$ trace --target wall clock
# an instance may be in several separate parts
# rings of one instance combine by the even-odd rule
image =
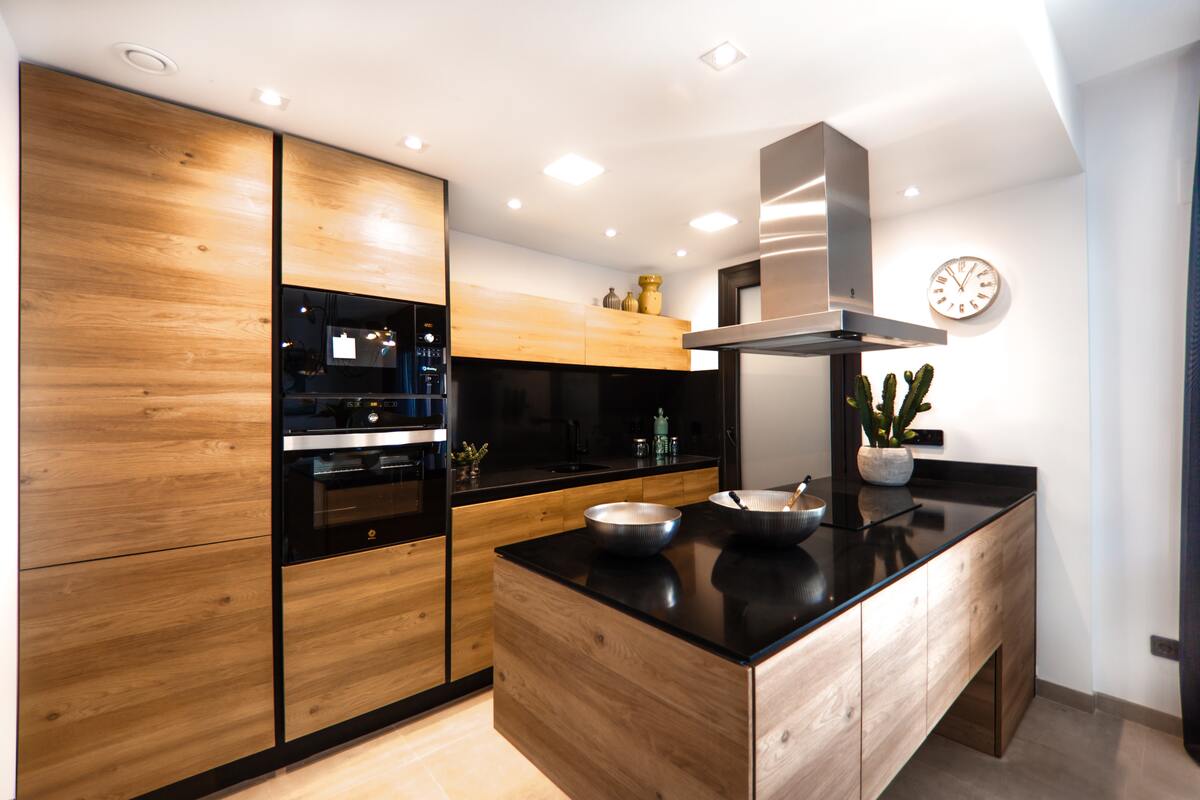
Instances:
[[[989,307],[998,295],[1000,287],[1000,275],[994,266],[980,258],[964,256],[946,261],[933,272],[928,289],[928,302],[933,310],[948,318],[958,320],[969,318],[981,313]]]

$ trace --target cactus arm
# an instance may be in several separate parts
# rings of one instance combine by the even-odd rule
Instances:
[[[905,379],[909,384],[909,388],[900,410],[895,419],[892,428],[893,437],[901,442],[910,440],[914,436],[910,436],[908,429],[919,412],[928,410],[933,406],[925,402],[925,397],[929,390],[934,374],[934,368],[928,364],[924,364],[910,380],[912,373],[906,372]]]
[[[870,446],[877,446],[878,436],[876,415],[873,409],[873,398],[870,383],[866,376],[860,375],[855,378],[855,397],[850,405],[859,412],[861,425],[866,436]]]
[[[880,415],[880,426],[882,430],[881,441],[888,441],[889,432],[893,428],[897,381],[895,373],[889,373],[884,380],[882,394],[882,401],[879,407]]]

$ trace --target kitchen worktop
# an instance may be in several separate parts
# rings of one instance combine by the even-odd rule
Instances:
[[[663,459],[626,457],[608,458],[584,458],[584,463],[604,466],[606,469],[577,473],[554,473],[537,466],[489,470],[485,463],[480,476],[469,481],[455,484],[452,497],[452,505],[459,506],[573,487],[717,466],[720,462],[716,457],[682,455]]]
[[[846,480],[816,480],[810,492],[827,500],[856,498],[863,520],[881,519],[876,510],[918,506],[859,531],[823,526],[800,546],[782,550],[751,546],[735,539],[707,502],[684,507],[680,532],[662,554],[646,559],[625,559],[599,551],[585,528],[497,548],[497,554],[738,663],[754,664],[909,572],[1033,495],[1037,477],[1033,468],[1010,468],[1004,481],[991,481],[995,473],[971,464],[956,472],[936,463],[917,472],[939,477],[915,477],[907,487],[881,488]]]

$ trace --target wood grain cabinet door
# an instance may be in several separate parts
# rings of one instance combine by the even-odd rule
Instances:
[[[862,602],[862,800],[875,800],[923,742],[926,734],[927,624],[927,573],[924,567],[912,572]]]
[[[258,538],[21,571],[20,578],[18,786],[22,798],[132,797],[271,747],[274,743],[270,537]]]
[[[618,502],[639,502],[643,500],[643,479],[636,478],[570,488],[563,491],[563,517],[562,522],[563,530],[573,530],[585,526],[584,512],[590,507],[599,504]]]
[[[661,475],[647,477],[642,479],[642,502],[655,503],[671,506],[684,505],[684,480],[683,473],[670,473]]]
[[[682,334],[691,330],[691,322],[665,317],[632,313],[588,305],[585,309],[585,356],[587,365],[676,370],[690,370],[690,352],[682,348]]]
[[[926,567],[928,578],[928,633],[927,730],[932,730],[966,687],[971,677],[969,650],[970,640],[971,550],[968,539],[933,558]]]
[[[283,673],[285,708],[285,738],[289,741],[444,683],[445,655],[445,536],[283,567]]]
[[[267,131],[26,64],[21,66],[20,567],[29,568],[264,535],[270,532],[272,134]]]
[[[699,469],[682,473],[683,481],[683,504],[689,504],[704,502],[711,495],[719,491],[719,472],[718,467]]]
[[[1035,692],[1036,652],[1036,499],[1030,498],[999,520],[1004,582],[1002,605],[1003,631],[1003,650],[1001,683],[1002,707],[1000,722],[1001,748],[1006,748]]]
[[[453,283],[451,287],[451,347],[453,356],[550,363],[584,364],[584,307],[579,304],[515,293],[494,290],[467,284]]]
[[[563,531],[563,491],[545,493],[453,508],[451,582],[451,677],[456,680],[487,668],[492,665],[492,616],[493,552],[496,547]]]
[[[290,136],[283,141],[281,247],[282,279],[285,284],[438,304],[446,303],[445,185],[442,180],[328,146]]]
[[[1003,633],[1002,609],[1004,593],[1002,523],[998,521],[987,526],[968,537],[965,542],[969,546],[971,563],[970,622],[970,671],[973,676],[982,667],[1001,644]]]
[[[862,708],[861,637],[861,609],[857,605],[754,668],[755,800],[791,800],[795,798],[819,798],[823,800],[859,800]]]

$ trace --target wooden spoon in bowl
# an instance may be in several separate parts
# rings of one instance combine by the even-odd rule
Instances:
[[[782,511],[791,511],[794,504],[805,491],[812,477],[811,475],[806,475],[802,481],[797,487],[784,506]]]

